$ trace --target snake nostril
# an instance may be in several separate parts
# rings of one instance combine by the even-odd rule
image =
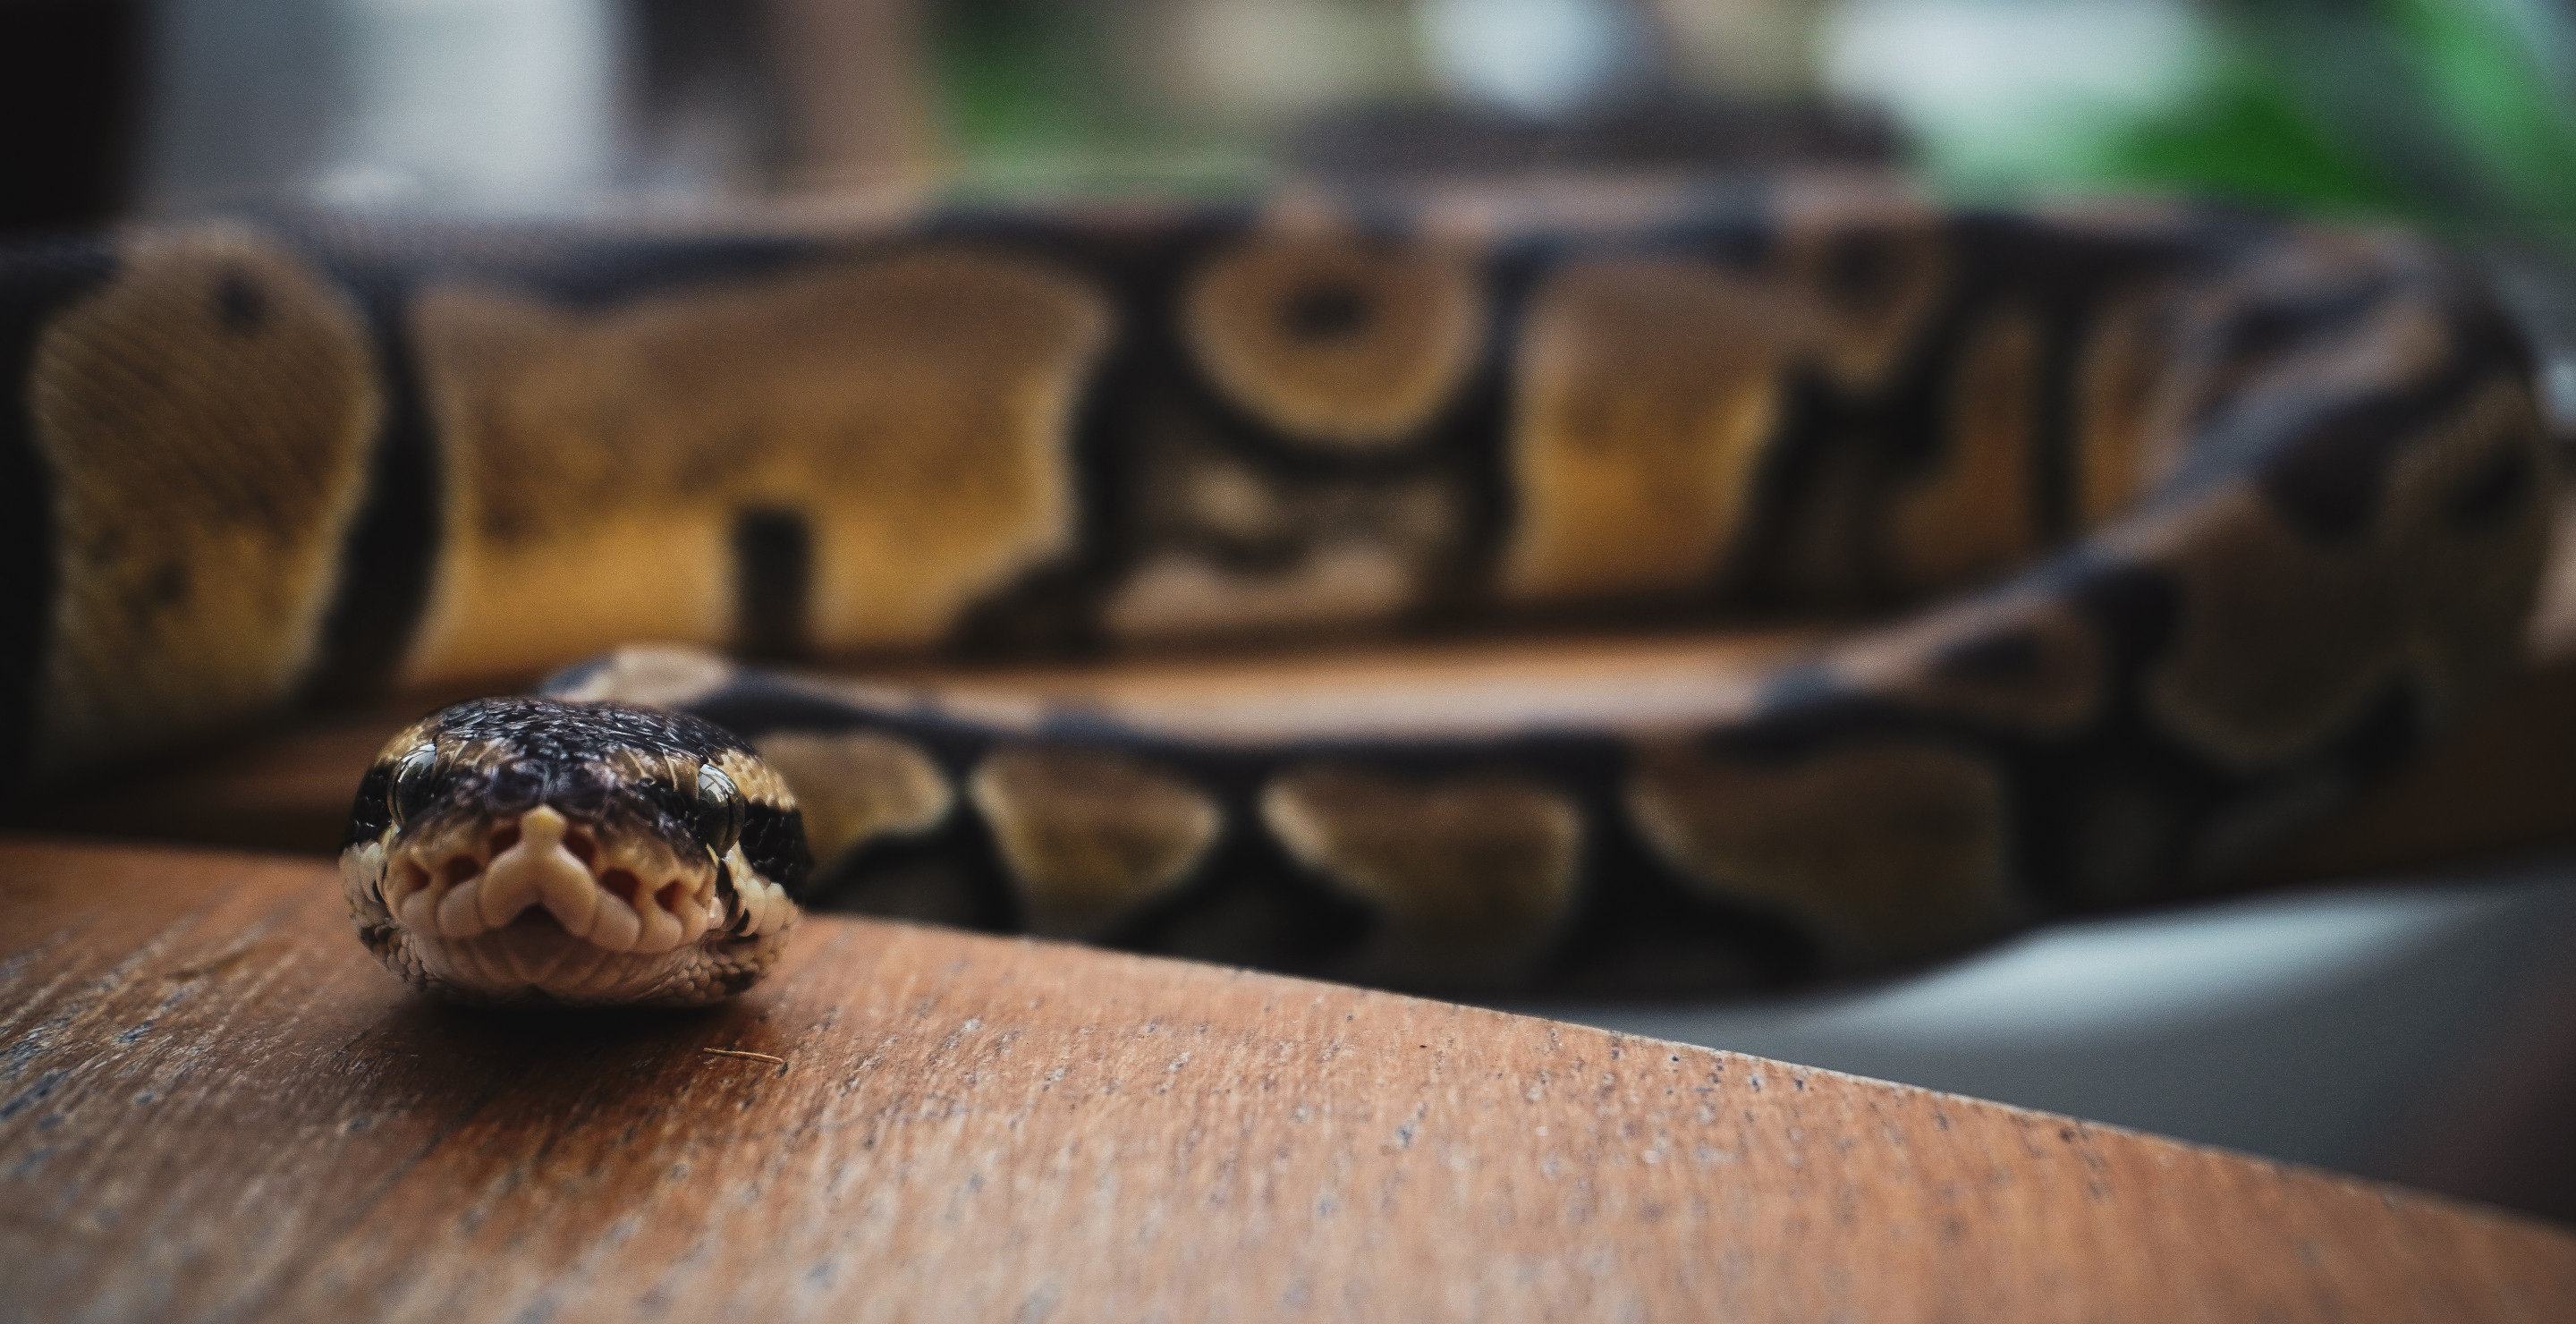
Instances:
[[[598,851],[595,841],[588,833],[576,827],[567,831],[563,839],[563,848],[586,867],[594,867]]]
[[[398,901],[429,888],[431,880],[427,870],[415,862],[408,860],[398,862],[392,874],[394,899]]]
[[[544,765],[530,760],[522,760],[503,767],[491,775],[485,793],[491,804],[500,811],[514,814],[541,802],[545,797],[550,780]]]
[[[490,855],[497,856],[515,846],[521,840],[521,830],[515,819],[493,828],[488,841]]]
[[[683,882],[675,880],[665,884],[655,893],[655,902],[664,910],[675,915],[679,913],[680,903],[687,890]]]
[[[640,877],[631,871],[621,868],[612,868],[599,876],[600,885],[640,911],[640,899],[643,889],[643,883]]]
[[[475,877],[481,870],[481,863],[470,856],[460,854],[450,857],[443,866],[445,881],[451,887],[461,884]]]

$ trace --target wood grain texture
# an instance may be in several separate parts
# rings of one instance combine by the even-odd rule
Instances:
[[[360,952],[325,868],[302,860],[0,842],[0,1320],[158,1320],[1023,1319],[2467,1320],[2576,1318],[2576,1238],[2482,1210],[1998,1105],[1488,1011],[1209,967],[847,919],[811,921],[779,977],[734,1005],[695,1014],[462,1013],[418,1002]]]

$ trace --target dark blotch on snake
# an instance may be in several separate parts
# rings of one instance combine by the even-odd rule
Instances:
[[[1888,299],[1899,265],[1886,237],[1863,234],[1842,234],[1830,241],[1821,265],[1822,293],[1833,306],[1847,312],[1867,312]]]
[[[1365,292],[1344,282],[1316,283],[1303,287],[1283,302],[1279,310],[1279,327],[1292,339],[1307,341],[1326,341],[1344,338],[1363,330],[1372,317],[1373,307]]]
[[[2015,627],[1972,637],[1943,650],[1932,663],[1935,678],[1975,684],[2007,685],[2032,679],[2039,671],[2047,655],[2036,633],[2027,628]]]
[[[2469,532],[2489,527],[2518,510],[2534,484],[2534,460],[2528,449],[2510,446],[2483,460],[2453,491],[2447,508],[2448,523],[2455,531]]]
[[[2063,592],[2103,634],[2116,655],[2132,658],[2148,657],[2163,649],[2171,639],[2180,619],[2184,590],[2170,571],[2150,565],[2110,563],[2086,567],[2066,581]]]
[[[791,896],[800,896],[813,867],[804,832],[801,810],[780,810],[767,804],[752,802],[745,804],[739,847],[747,863],[760,875],[786,889]]]
[[[762,508],[742,511],[736,517],[732,533],[736,587],[735,652],[748,659],[776,661],[803,657],[810,652],[809,604],[812,584],[813,534],[804,514],[791,510]]]
[[[2323,543],[2349,542],[2369,535],[2384,505],[2391,466],[2400,454],[2437,424],[2456,399],[2447,393],[2435,396],[2374,394],[2314,406],[2306,418],[2280,429],[2285,438],[2260,465],[2256,480],[2268,504],[2302,533]]]
[[[146,588],[146,597],[151,604],[157,607],[175,606],[187,599],[191,591],[191,579],[186,566],[176,563],[165,563],[156,569]]]
[[[225,271],[218,283],[215,293],[215,309],[218,323],[226,332],[238,336],[253,335],[264,326],[268,313],[267,297],[246,273],[236,267]]]

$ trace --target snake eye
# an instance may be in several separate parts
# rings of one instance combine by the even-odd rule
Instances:
[[[434,744],[423,743],[406,752],[398,762],[388,784],[387,803],[394,825],[399,826],[426,808],[432,800],[436,784],[437,751]]]
[[[738,789],[729,776],[712,766],[702,766],[697,780],[694,825],[700,841],[719,858],[731,850],[739,838],[744,823],[744,806]]]

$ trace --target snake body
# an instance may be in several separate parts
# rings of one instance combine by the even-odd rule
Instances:
[[[343,862],[362,932],[395,969],[452,996],[705,1000],[757,977],[804,894],[834,903],[1416,987],[1745,985],[1922,958],[2057,912],[2193,892],[2427,745],[2511,668],[2546,542],[2547,460],[2523,343],[2479,283],[2421,240],[2177,207],[1948,211],[1851,179],[1787,178],[1632,191],[1294,194],[1257,205],[1073,205],[933,211],[840,232],[362,226],[292,217],[149,229],[0,258],[7,519],[6,752],[40,781],[82,774],[334,697],[529,676],[634,641],[673,641],[771,661],[911,651],[1042,658],[1209,639],[1364,633],[1469,638],[1493,629],[1822,615],[1855,624],[1686,716],[1621,725],[1499,714],[1483,729],[1176,730],[1068,709],[997,712],[760,670],[698,651],[622,651],[559,673],[549,700],[487,700],[436,715],[392,742],[360,793]],[[749,852],[711,802],[766,823]],[[572,887],[579,867],[624,910]]]

